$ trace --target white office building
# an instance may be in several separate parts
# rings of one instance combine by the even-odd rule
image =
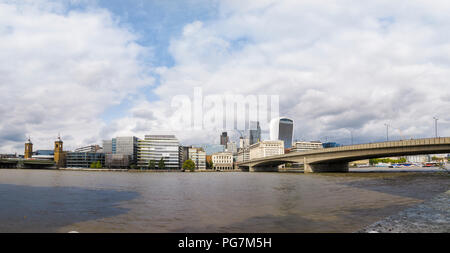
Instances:
[[[173,135],[146,135],[143,140],[138,140],[137,151],[138,166],[143,168],[148,167],[148,165],[151,160],[154,161],[156,168],[158,168],[158,164],[161,159],[163,159],[165,164],[165,169],[172,170],[176,170],[180,169],[179,158],[179,142],[177,138]]]
[[[293,144],[293,146],[291,152],[303,152],[317,149],[321,149],[323,148],[323,144],[320,142],[306,142],[298,141]]]
[[[236,159],[237,162],[246,162],[250,160],[250,152],[249,148],[243,148],[239,149]]]
[[[284,154],[284,143],[281,139],[276,141],[264,141],[251,145],[249,149],[250,149],[249,156],[250,160],[267,157]]]

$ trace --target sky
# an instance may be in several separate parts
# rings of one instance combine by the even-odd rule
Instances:
[[[175,133],[182,144],[219,143],[220,132],[226,129],[235,140],[240,135],[232,129],[209,128],[199,129],[174,129],[174,125],[183,125],[173,102],[176,96],[194,97],[195,88],[200,88],[204,96],[237,94],[245,96],[274,95],[279,97],[279,113],[295,120],[295,139],[329,141],[350,144],[352,134],[354,143],[365,143],[386,140],[386,124],[390,124],[389,139],[427,138],[435,135],[434,117],[438,117],[438,136],[449,136],[450,81],[450,3],[446,1],[368,1],[220,0],[89,0],[0,0],[0,153],[23,153],[25,139],[30,136],[36,149],[50,149],[59,133],[67,150],[90,144],[101,144],[101,140],[121,136],[136,136],[142,138],[148,133]]]

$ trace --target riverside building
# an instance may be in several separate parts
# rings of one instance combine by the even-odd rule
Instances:
[[[216,153],[212,155],[212,159],[213,167],[215,170],[233,170],[233,154],[229,152],[219,152],[221,153]]]
[[[264,141],[251,145],[249,149],[249,155],[250,160],[261,158],[278,155],[283,155],[284,153],[284,143],[281,139],[276,141]]]
[[[206,153],[202,148],[198,148],[190,147],[188,151],[188,158],[194,162],[195,164],[196,170],[206,170]],[[179,165],[182,166],[182,164]]]
[[[324,148],[323,147],[323,144],[320,142],[308,142],[298,141],[293,144],[293,146],[291,152],[303,152],[311,150],[320,149]]]
[[[147,168],[150,161],[154,161],[156,169],[158,168],[158,164],[161,159],[163,159],[165,164],[165,169],[170,170],[176,170],[180,169],[179,144],[178,139],[173,135],[146,135],[144,139],[138,140],[137,149],[137,161],[138,167],[143,168]]]
[[[131,159],[129,160],[130,164],[136,164],[137,160],[138,140],[138,138],[133,136],[129,136],[131,137],[117,137],[110,140],[104,140],[103,143],[103,152],[106,154],[115,154],[120,155],[131,156]]]

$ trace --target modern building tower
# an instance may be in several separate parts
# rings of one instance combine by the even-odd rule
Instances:
[[[33,152],[33,145],[29,137],[27,141],[25,144],[25,148],[24,157],[25,159],[29,159],[32,158]]]
[[[280,140],[284,141],[284,147],[287,149],[292,147],[294,132],[294,121],[291,119],[284,117],[280,117],[282,118],[276,118],[271,121],[270,126],[270,140],[277,141],[275,140]]]
[[[220,137],[220,145],[226,146],[229,141],[229,137],[227,136],[227,132],[222,132],[221,136]]]
[[[260,124],[261,123],[252,121],[251,123],[250,121],[250,126],[249,135],[250,145],[252,145],[261,141],[261,131]]]

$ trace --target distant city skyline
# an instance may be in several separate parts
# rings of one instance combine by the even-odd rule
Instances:
[[[144,136],[153,132],[169,130],[176,111],[171,103],[176,96],[192,97],[196,87],[201,87],[204,97],[214,95],[279,96],[279,114],[295,120],[294,140],[332,141],[344,144],[386,141],[385,124],[389,124],[389,139],[408,139],[450,135],[450,89],[448,83],[450,72],[450,38],[447,34],[449,5],[442,2],[419,1],[404,3],[388,1],[366,2],[345,2],[333,5],[318,1],[309,3],[299,1],[277,0],[222,1],[196,0],[175,1],[107,0],[80,1],[64,0],[12,1],[0,0],[0,98],[0,153],[23,153],[23,144],[30,135],[36,149],[51,149],[54,138],[60,132],[66,149],[72,150],[118,136]],[[240,136],[231,129],[206,128],[201,130],[178,130],[169,133],[177,136],[181,144],[207,143],[219,144],[218,135],[226,130],[237,144]],[[266,139],[268,133],[263,130],[262,134]]]

